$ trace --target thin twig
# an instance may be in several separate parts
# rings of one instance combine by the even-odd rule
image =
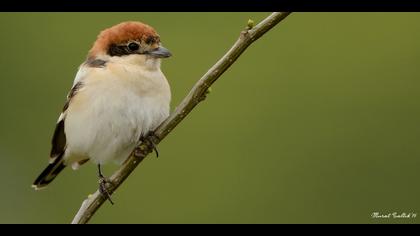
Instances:
[[[156,145],[170,133],[190,112],[197,104],[204,100],[210,87],[237,59],[246,49],[250,45],[289,15],[287,11],[286,13],[273,13],[257,25],[253,25],[253,21],[248,21],[248,25],[246,29],[242,31],[239,38],[227,53],[212,67],[208,71],[194,86],[189,93],[171,115],[154,131],[154,135],[149,137]],[[117,189],[144,158],[153,150],[153,146],[142,142],[133,152],[124,164],[111,176],[109,180],[111,184],[108,188],[108,192],[111,194]],[[74,224],[86,224],[106,200],[101,194],[97,191],[82,202],[81,207],[71,223]]]

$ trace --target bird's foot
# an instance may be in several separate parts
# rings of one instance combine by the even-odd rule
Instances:
[[[112,184],[112,182],[107,179],[102,173],[101,169],[101,165],[99,164],[98,163],[98,168],[99,186],[99,191],[102,195],[103,196],[113,205],[114,204],[111,198],[111,194],[109,193],[108,189]]]
[[[150,131],[146,136],[142,136],[140,139],[141,142],[146,144],[149,148],[154,150],[156,154],[156,157],[159,157],[159,153],[156,145],[154,141],[155,138],[156,140],[156,137],[153,131]]]
[[[99,178],[99,192],[113,205],[114,203],[111,198],[111,194],[109,193],[108,188],[108,187],[113,184],[106,178],[102,175],[100,175]]]

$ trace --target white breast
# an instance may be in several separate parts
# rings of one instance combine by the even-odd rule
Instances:
[[[108,63],[106,68],[89,68],[87,73],[79,73],[86,75],[82,79],[83,87],[72,100],[68,109],[65,122],[65,132],[67,140],[67,146],[65,158],[70,163],[87,157],[95,163],[103,164],[109,161],[120,163],[126,159],[138,143],[140,136],[154,129],[169,115],[170,93],[168,82],[159,68],[153,69],[142,67],[135,64]]]

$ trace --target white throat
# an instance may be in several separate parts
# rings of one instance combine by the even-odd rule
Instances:
[[[135,54],[131,54],[131,55],[108,57],[107,60],[113,63],[128,65],[139,66],[145,69],[146,70],[152,71],[156,70],[160,70],[161,63],[161,59],[152,57],[148,55]]]

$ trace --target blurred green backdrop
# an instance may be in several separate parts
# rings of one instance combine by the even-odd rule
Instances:
[[[372,212],[420,212],[420,144],[420,13],[294,13],[250,47],[213,87],[208,99],[199,106],[159,146],[161,158],[147,158],[114,195],[116,205],[104,204],[91,223],[387,223],[419,223],[420,216],[414,219],[385,220],[371,219]],[[47,164],[53,130],[78,66],[84,59],[99,31],[122,21],[138,20],[152,25],[161,36],[164,44],[175,56],[163,62],[163,70],[171,83],[173,95],[172,109],[178,104],[195,82],[233,43],[250,18],[258,22],[269,13],[0,13],[0,68],[1,74],[0,115],[0,223],[69,223],[85,197],[97,188],[96,167],[90,162],[77,172],[67,169],[45,190],[36,192],[29,185]],[[104,172],[109,176],[117,166],[108,165]]]

